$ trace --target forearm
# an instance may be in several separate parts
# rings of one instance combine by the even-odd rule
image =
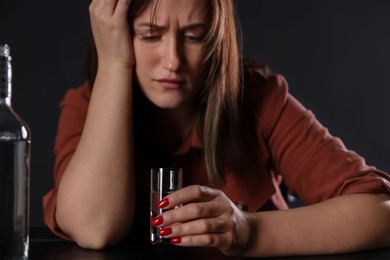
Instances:
[[[263,212],[255,213],[255,230],[251,244],[247,255],[258,255],[267,256],[288,255],[323,254],[348,252],[361,250],[390,245],[390,196],[384,195],[357,194],[355,195],[342,196],[314,205],[305,207],[282,211]]]
[[[88,112],[82,135],[77,148],[67,168],[59,185],[56,216],[57,221],[62,230],[84,247],[102,247],[120,240],[127,232],[131,225],[134,212],[134,187],[131,102],[131,70],[127,71],[124,69],[121,73],[120,68],[108,67],[99,69],[93,89]]]

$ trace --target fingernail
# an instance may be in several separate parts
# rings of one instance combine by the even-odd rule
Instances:
[[[151,225],[155,227],[161,225],[163,222],[163,218],[162,216],[159,216],[155,217],[153,220],[152,218]]]
[[[158,207],[160,208],[163,208],[169,205],[169,200],[166,198],[162,200],[158,203]]]
[[[175,238],[171,238],[170,242],[173,244],[177,244],[181,243],[181,237],[173,237]]]
[[[166,236],[171,234],[172,233],[172,229],[168,227],[166,228],[161,228],[159,232],[160,235],[162,236]]]

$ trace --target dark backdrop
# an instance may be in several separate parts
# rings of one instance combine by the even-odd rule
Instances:
[[[243,51],[246,56],[255,56],[270,65],[273,70],[284,75],[289,82],[290,90],[304,105],[312,110],[323,124],[327,126],[331,133],[342,138],[348,147],[356,151],[365,157],[367,162],[390,173],[389,149],[390,145],[390,123],[389,119],[390,107],[388,100],[390,96],[390,0],[329,0],[323,1],[301,0],[237,0],[238,14],[241,19],[244,44]],[[13,57],[14,108],[29,124],[32,130],[31,185],[31,226],[42,226],[42,196],[52,187],[53,147],[59,113],[58,105],[67,88],[78,86],[83,80],[83,69],[84,53],[89,29],[88,5],[89,1],[71,0],[62,1],[42,0],[37,1],[19,0],[0,0],[0,42],[11,45]]]

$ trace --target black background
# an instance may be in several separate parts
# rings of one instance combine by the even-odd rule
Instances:
[[[237,0],[237,4],[244,40],[243,51],[246,56],[253,56],[266,62],[275,71],[285,76],[289,83],[291,93],[316,114],[317,118],[335,135],[341,137],[349,148],[356,151],[365,157],[368,163],[390,172],[389,150],[390,146],[390,105],[388,101],[390,94],[390,0],[329,0],[325,1],[299,0]],[[31,226],[42,226],[42,197],[53,185],[52,173],[54,161],[53,148],[59,113],[58,105],[67,88],[79,86],[83,80],[84,53],[89,29],[88,0],[78,0],[54,1],[50,0],[0,0],[0,43],[6,43],[11,46],[13,59],[13,105],[18,114],[29,124],[32,130],[31,183]]]

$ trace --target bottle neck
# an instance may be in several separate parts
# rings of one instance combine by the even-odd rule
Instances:
[[[6,104],[10,105],[11,104],[12,84],[12,72],[11,57],[7,55],[8,56],[4,56],[0,55],[0,104]]]

